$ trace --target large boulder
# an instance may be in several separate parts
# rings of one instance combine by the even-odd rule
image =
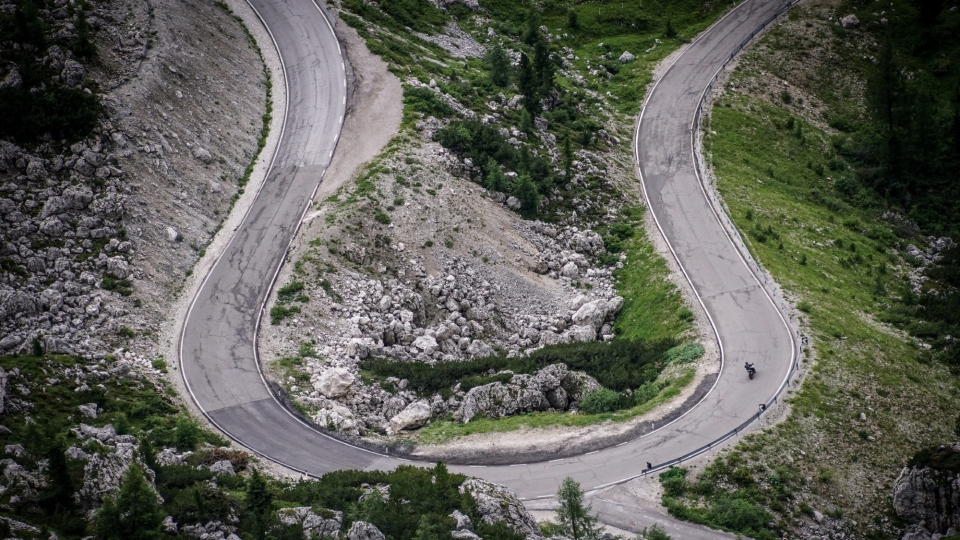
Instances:
[[[916,466],[903,469],[895,484],[893,498],[894,510],[899,517],[930,533],[947,534],[950,529],[960,529],[960,472],[956,465],[960,456],[960,443],[955,443],[951,446],[942,446],[935,449],[922,452],[915,458]]]
[[[385,540],[385,536],[376,526],[364,521],[355,521],[347,533],[347,540]]]
[[[553,364],[545,367],[536,372],[534,378],[542,391],[546,392],[557,388],[561,386],[562,382],[567,375],[569,371],[565,364],[561,363],[559,364]]]
[[[295,507],[278,510],[279,521],[284,525],[300,525],[303,530],[304,538],[309,540],[315,536],[322,538],[337,538],[342,524],[342,512],[313,507]]]
[[[62,83],[68,87],[74,87],[80,85],[84,79],[86,74],[84,66],[73,59],[64,61],[64,67],[60,75]]]
[[[498,523],[502,523],[519,534],[528,537],[540,537],[541,533],[536,521],[523,505],[514,492],[503,486],[475,478],[469,478],[461,484],[459,488],[460,494],[468,493],[476,500],[477,509],[482,521],[491,525]]]
[[[320,374],[314,383],[314,388],[323,395],[329,398],[335,398],[348,393],[356,378],[351,372],[344,368],[330,368]]]
[[[427,335],[417,337],[413,342],[412,345],[424,353],[429,355],[436,351],[438,344],[435,338]]]
[[[843,17],[840,19],[840,23],[843,28],[848,29],[854,29],[859,27],[860,23],[856,15],[852,14]]]
[[[430,404],[425,400],[421,400],[409,404],[399,413],[390,419],[390,427],[393,432],[398,432],[405,429],[414,429],[422,426],[430,419],[432,412]]]
[[[347,407],[335,402],[331,402],[328,407],[321,409],[314,415],[313,419],[315,423],[330,430],[339,431],[351,432],[356,430],[357,424],[352,412]]]
[[[492,418],[498,418],[521,413],[546,410],[549,406],[546,396],[532,375],[514,375],[508,384],[496,382],[471,388],[464,397],[458,409],[454,414],[454,418],[461,422],[466,423],[476,416],[484,416]]]
[[[587,325],[592,326],[596,332],[601,328],[605,320],[613,316],[623,307],[624,301],[622,297],[616,296],[607,300],[596,300],[585,303],[576,311],[572,317],[573,325]]]
[[[567,392],[570,401],[578,403],[592,393],[603,387],[592,377],[583,372],[575,371],[569,371],[560,386]]]

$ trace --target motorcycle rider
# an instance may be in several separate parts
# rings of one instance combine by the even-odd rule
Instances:
[[[755,374],[756,370],[753,364],[748,362],[745,362],[745,369],[747,370],[748,374]]]

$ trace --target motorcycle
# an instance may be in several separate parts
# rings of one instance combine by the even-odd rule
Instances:
[[[752,381],[756,373],[756,368],[752,365],[754,364],[746,363],[745,367],[747,371],[749,379]]]

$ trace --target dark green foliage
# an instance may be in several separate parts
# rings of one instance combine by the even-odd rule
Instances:
[[[539,194],[536,187],[531,180],[529,175],[524,174],[519,176],[513,191],[514,194],[521,203],[521,210],[528,215],[535,215],[539,199]]]
[[[612,412],[631,406],[633,403],[629,396],[615,392],[606,388],[602,388],[586,396],[580,405],[580,409],[586,413],[591,414],[596,414]]]
[[[491,172],[499,170],[498,165],[506,169],[515,171],[521,175],[509,188],[511,194],[517,197],[523,205],[522,210],[525,215],[532,217],[536,212],[540,194],[548,193],[555,183],[551,167],[545,158],[529,154],[525,147],[518,151],[492,126],[478,121],[455,121],[437,132],[435,139],[450,150],[481,165],[480,176],[474,180],[489,186]],[[505,179],[500,178],[498,173],[494,173],[493,180],[495,185],[506,184]]]
[[[97,537],[101,540],[153,540],[161,537],[160,528],[164,515],[156,495],[149,486],[140,467],[134,465],[129,467],[124,475],[119,495],[115,499],[111,498],[106,500],[97,515],[96,524]]]
[[[74,53],[81,58],[89,58],[95,55],[96,51],[96,47],[92,42],[92,34],[90,26],[87,20],[85,11],[81,3],[81,7],[78,11],[75,25],[76,29],[76,34],[71,47]]]
[[[46,26],[41,18],[41,13],[39,8],[33,0],[19,0],[16,4],[16,10],[12,21],[6,21],[0,29],[9,35],[12,41],[32,46],[38,51],[43,50],[47,43],[46,34]]]
[[[671,19],[667,19],[666,23],[666,27],[664,32],[664,36],[668,38],[676,38],[678,34],[673,25]]]
[[[672,467],[660,474],[660,481],[664,489],[663,502],[670,514],[678,518],[737,533],[762,540],[773,540],[780,537],[777,530],[771,526],[772,516],[763,506],[779,507],[792,497],[792,490],[798,482],[792,471],[782,466],[772,470],[749,463],[742,454],[736,452],[719,458],[698,475],[696,481],[687,480],[687,469]]]
[[[483,184],[486,189],[498,192],[504,192],[508,190],[509,186],[507,178],[496,161],[491,158],[488,158],[485,168],[488,171]]]
[[[661,527],[658,523],[648,528],[643,529],[637,538],[644,540],[672,540],[671,536],[667,534],[663,527]]]
[[[523,96],[522,101],[523,107],[531,116],[535,116],[539,115],[542,109],[542,103],[540,98],[539,83],[538,79],[534,71],[534,67],[526,53],[521,53],[518,69],[518,80],[517,78],[518,89]]]
[[[118,280],[109,276],[103,276],[100,287],[105,290],[118,292],[123,296],[129,296],[132,292],[132,283],[127,279]]]
[[[568,9],[567,18],[567,26],[572,30],[576,30],[580,29],[579,17],[575,9]]]
[[[530,8],[527,13],[525,21],[524,31],[522,37],[523,42],[527,45],[533,45],[542,39],[539,28],[541,26],[539,12],[534,8]]]
[[[180,416],[176,422],[174,444],[179,451],[192,451],[200,441],[202,433],[200,428],[196,421],[187,416]]]
[[[509,58],[498,41],[488,52],[486,58],[490,71],[490,81],[495,85],[502,88],[510,84],[511,67]]]
[[[42,343],[39,337],[34,337],[31,343],[31,347],[32,355],[36,357],[39,357],[43,356],[44,352],[43,348]]]
[[[659,480],[664,489],[664,496],[676,498],[682,496],[686,489],[686,480],[687,470],[679,467],[671,467],[659,475]]]
[[[285,319],[301,312],[299,306],[291,306],[275,305],[270,309],[271,324],[277,324]]]
[[[40,62],[50,42],[46,35],[47,29],[38,6],[33,0],[19,0],[14,14],[0,14],[0,35],[4,36],[4,43],[0,45],[0,61],[18,67],[23,80],[21,87],[0,90],[0,137],[12,137],[20,141],[29,142],[48,133],[55,139],[67,139],[72,141],[83,137],[94,127],[101,114],[101,107],[95,94],[87,94],[80,89],[66,88],[53,83],[49,78],[56,73]],[[78,39],[85,38],[84,42],[74,41],[71,46],[78,57],[92,56],[96,51],[90,41],[90,27],[81,8],[76,21]],[[25,46],[17,48],[8,46],[14,42]],[[34,92],[29,91],[42,85],[45,89]]]
[[[559,528],[562,535],[575,540],[597,540],[603,531],[596,515],[591,514],[591,508],[584,504],[584,493],[579,484],[569,477],[564,479],[557,494],[558,506],[556,512]]]
[[[434,116],[438,118],[445,118],[453,115],[454,111],[451,107],[441,100],[438,94],[426,88],[420,87],[404,87],[404,104],[416,111],[422,113],[426,116]]]
[[[291,302],[303,291],[304,285],[301,281],[295,280],[277,290],[277,300],[280,302]]]
[[[432,366],[419,363],[402,363],[380,358],[371,358],[361,362],[361,369],[383,378],[394,377],[408,380],[411,387],[420,394],[450,393],[453,386],[468,377],[508,370],[518,373],[532,373],[551,364],[563,363],[573,370],[583,371],[596,378],[603,387],[619,392],[636,388],[656,378],[662,368],[666,352],[676,344],[673,340],[651,341],[615,340],[609,343],[598,342],[556,345],[538,350],[526,357],[507,358],[503,356],[497,356],[465,361],[439,362]]]
[[[953,474],[960,473],[960,452],[956,452],[949,446],[945,445],[932,448],[928,448],[917,452],[909,462],[907,466],[920,468],[927,467],[937,470]]]

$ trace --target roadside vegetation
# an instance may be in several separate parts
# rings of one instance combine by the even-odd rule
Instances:
[[[704,145],[727,210],[755,258],[768,270],[794,302],[810,343],[802,353],[808,372],[801,389],[788,391],[790,415],[775,427],[751,435],[695,475],[682,468],[662,473],[665,507],[677,517],[759,538],[778,538],[804,523],[873,539],[895,536],[898,524],[888,502],[896,475],[917,451],[951,438],[959,404],[953,345],[940,332],[955,332],[956,254],[947,249],[938,263],[913,253],[931,253],[936,235],[955,234],[955,212],[943,206],[952,202],[950,187],[938,182],[936,170],[890,168],[913,148],[907,136],[926,125],[925,143],[937,152],[926,165],[944,166],[951,158],[953,107],[948,107],[959,72],[925,70],[944,58],[956,58],[955,31],[940,47],[929,49],[931,35],[941,36],[960,21],[956,14],[945,10],[925,27],[918,19],[924,5],[898,1],[884,16],[894,28],[886,32],[873,9],[834,1],[798,6],[744,56],[704,124]],[[861,28],[845,30],[836,20],[855,12]],[[936,115],[923,118],[926,99],[939,103]],[[897,111],[893,128],[881,113],[889,106]],[[897,95],[882,98],[882,88],[897,88]],[[877,81],[896,78],[892,87]],[[891,145],[891,137],[906,137]]]

